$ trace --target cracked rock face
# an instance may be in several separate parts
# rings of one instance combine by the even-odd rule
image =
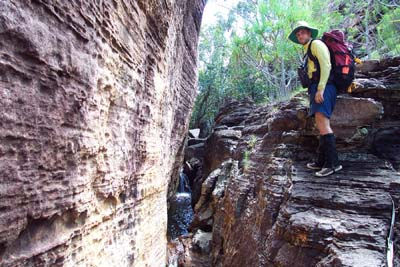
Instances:
[[[205,149],[209,164],[202,184],[201,195],[195,207],[195,218],[191,227],[194,233],[198,228],[212,234],[211,254],[204,253],[200,256],[208,255],[212,266],[344,266],[348,267],[385,266],[387,259],[387,242],[392,216],[392,198],[396,206],[396,218],[394,228],[394,267],[400,264],[400,228],[399,217],[400,191],[400,174],[398,170],[398,146],[400,142],[398,114],[392,113],[398,106],[399,89],[393,79],[389,79],[386,69],[396,73],[398,68],[391,68],[394,62],[382,61],[387,68],[378,69],[386,76],[373,72],[374,77],[382,77],[379,81],[385,88],[365,88],[372,81],[357,81],[365,87],[360,87],[350,96],[341,97],[332,121],[338,136],[339,157],[344,169],[333,175],[322,178],[314,176],[313,171],[306,169],[305,165],[314,155],[317,145],[317,135],[311,119],[306,117],[307,107],[303,97],[297,96],[286,102],[270,106],[257,106],[244,102],[233,101],[221,110],[216,120],[216,126],[206,143]],[[384,98],[389,87],[392,98]],[[200,258],[194,254],[187,253],[186,257]],[[227,148],[234,146],[233,153],[227,153]],[[229,133],[238,131],[234,139]]]
[[[78,266],[164,266],[166,259],[167,197],[169,180],[179,167],[175,160],[182,157],[182,146],[195,96],[197,41],[204,1],[143,1],[86,1],[11,0],[0,2],[0,255],[0,265],[5,266]]]
[[[391,197],[399,199],[400,176],[388,162],[362,150],[354,149],[342,149],[340,155],[344,168],[340,173],[324,178],[316,178],[313,173],[305,168],[305,154],[313,151],[313,142],[307,139],[307,130],[299,125],[307,125],[300,117],[295,124],[300,126],[295,134],[291,125],[287,124],[288,129],[278,128],[282,133],[250,134],[255,136],[255,143],[251,145],[244,134],[237,147],[246,147],[241,151],[247,151],[248,156],[240,159],[241,169],[235,175],[216,169],[219,175],[228,177],[223,194],[216,184],[213,188],[208,182],[214,178],[213,171],[203,184],[204,193],[197,206],[212,207],[205,210],[198,208],[195,215],[195,227],[212,229],[212,249],[211,258],[214,266],[378,266],[384,266],[386,261],[386,241],[392,212]],[[281,107],[279,116],[271,116],[270,122],[284,118],[292,118],[293,111],[304,109],[294,101],[286,107]],[[283,132],[290,132],[290,139]]]

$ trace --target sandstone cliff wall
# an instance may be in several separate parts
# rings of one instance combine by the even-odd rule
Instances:
[[[177,167],[175,159],[181,157],[182,144],[195,95],[197,43],[204,0],[182,1],[140,0],[136,1],[118,0],[91,1],[7,0],[0,3],[0,266],[78,266],[164,266],[166,254],[167,196],[169,178]]]

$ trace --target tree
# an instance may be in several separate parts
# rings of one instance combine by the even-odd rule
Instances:
[[[229,90],[228,64],[230,55],[229,43],[225,35],[230,31],[233,21],[232,17],[224,20],[221,16],[216,24],[203,29],[200,35],[199,54],[199,93],[195,103],[195,107],[193,113],[190,124],[190,128],[202,128],[201,125],[206,124],[210,124],[219,108],[228,94]]]
[[[199,48],[199,95],[196,101],[190,127],[200,127],[204,124],[211,124],[218,110],[227,98],[250,98],[257,103],[277,101],[290,97],[293,91],[299,89],[299,83],[297,79],[297,68],[303,56],[302,47],[289,41],[287,37],[297,21],[304,20],[319,29],[321,33],[335,28],[344,30],[348,39],[354,46],[356,56],[364,58],[378,58],[383,56],[396,55],[400,54],[400,13],[398,0],[369,0],[365,1],[351,0],[301,0],[241,0],[236,7],[230,11],[228,18],[220,17],[215,24],[202,29]],[[242,30],[234,26],[241,25]]]

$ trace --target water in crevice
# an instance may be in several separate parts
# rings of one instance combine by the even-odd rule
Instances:
[[[170,199],[170,204],[168,212],[168,237],[173,239],[181,235],[187,234],[189,225],[193,219],[194,214],[193,210],[191,206],[191,190],[188,179],[187,175],[180,171],[179,180],[179,184],[178,191],[175,196]]]

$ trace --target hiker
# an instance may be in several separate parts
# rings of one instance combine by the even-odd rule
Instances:
[[[304,75],[308,77],[308,91],[310,103],[310,109],[309,116],[315,117],[315,122],[320,134],[316,160],[307,164],[308,169],[317,170],[315,175],[321,177],[330,175],[342,169],[338,159],[335,136],[330,126],[330,119],[336,103],[337,89],[333,82],[333,76],[331,73],[331,62],[329,49],[323,41],[316,39],[318,33],[318,29],[309,26],[307,22],[300,21],[288,37],[289,39],[295,43],[303,45],[305,64],[305,71]]]

